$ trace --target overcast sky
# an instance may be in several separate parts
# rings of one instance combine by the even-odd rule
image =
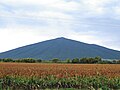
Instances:
[[[119,50],[120,50],[120,0],[0,0],[0,52],[2,52],[22,46],[51,39],[59,37],[64,37],[75,40],[87,43],[101,45],[112,49]]]

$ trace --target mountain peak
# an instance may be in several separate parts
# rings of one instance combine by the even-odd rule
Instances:
[[[70,40],[70,39],[63,37],[59,37],[52,40],[61,41],[66,41]]]
[[[59,38],[55,38],[58,39],[68,39],[64,37],[57,37]]]

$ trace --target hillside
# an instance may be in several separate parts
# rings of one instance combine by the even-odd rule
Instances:
[[[110,49],[97,45],[93,44],[89,44],[68,39],[61,37],[62,38],[58,38],[54,39],[41,42],[25,46],[11,50],[6,52],[0,53],[0,58],[38,58],[46,60],[49,60],[53,58],[59,58],[63,60],[63,59],[70,58],[70,59],[74,58],[78,57],[76,58],[87,57],[91,57],[100,56],[105,59],[120,59],[120,51],[118,51]]]

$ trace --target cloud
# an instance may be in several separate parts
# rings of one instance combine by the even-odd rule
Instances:
[[[62,10],[62,12],[65,11],[70,11],[78,9],[79,5],[77,2],[73,1],[67,2],[63,0],[49,0],[51,1],[45,0],[33,0],[35,1],[31,0],[27,1],[29,0],[5,0],[0,2],[5,3],[7,2],[7,4],[15,8],[15,7],[19,9],[21,8],[21,9],[25,8],[23,9],[27,9],[27,7],[31,9],[31,7],[34,9],[38,9],[49,10],[53,10],[51,11],[56,10],[60,10],[58,11]]]
[[[113,9],[115,7],[119,6],[119,4],[116,4],[120,1],[116,0],[75,0],[77,1],[69,0],[49,0],[51,1],[45,0],[28,0],[30,1],[26,0],[3,0],[5,1],[0,1],[1,4],[2,2],[2,6],[7,6],[10,12],[9,13],[13,12],[12,13],[11,17],[12,16],[22,16],[20,17],[30,15],[30,13],[35,17],[36,15],[36,17],[41,14],[43,13],[44,16],[44,12],[49,12],[53,13],[53,17],[54,15],[54,13],[60,13],[62,14],[71,16],[76,17],[85,17],[83,18],[90,17],[111,17],[113,16],[107,14],[117,14],[112,12],[116,12],[118,11],[117,8]],[[37,12],[38,14],[38,15],[36,14]],[[49,15],[50,14],[46,15],[49,16]],[[6,9],[5,11],[7,11]],[[10,16],[9,14],[8,16]]]

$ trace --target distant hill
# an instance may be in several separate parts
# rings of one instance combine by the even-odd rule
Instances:
[[[74,58],[91,57],[99,56],[105,59],[120,59],[120,51],[118,51],[110,49],[100,46],[93,44],[89,44],[68,39],[61,37],[62,38],[58,38],[54,39],[41,42],[25,46],[11,50],[6,52],[0,53],[0,58],[41,58],[39,59],[49,60],[54,58],[58,58],[63,60],[67,58],[71,58],[70,59]]]

